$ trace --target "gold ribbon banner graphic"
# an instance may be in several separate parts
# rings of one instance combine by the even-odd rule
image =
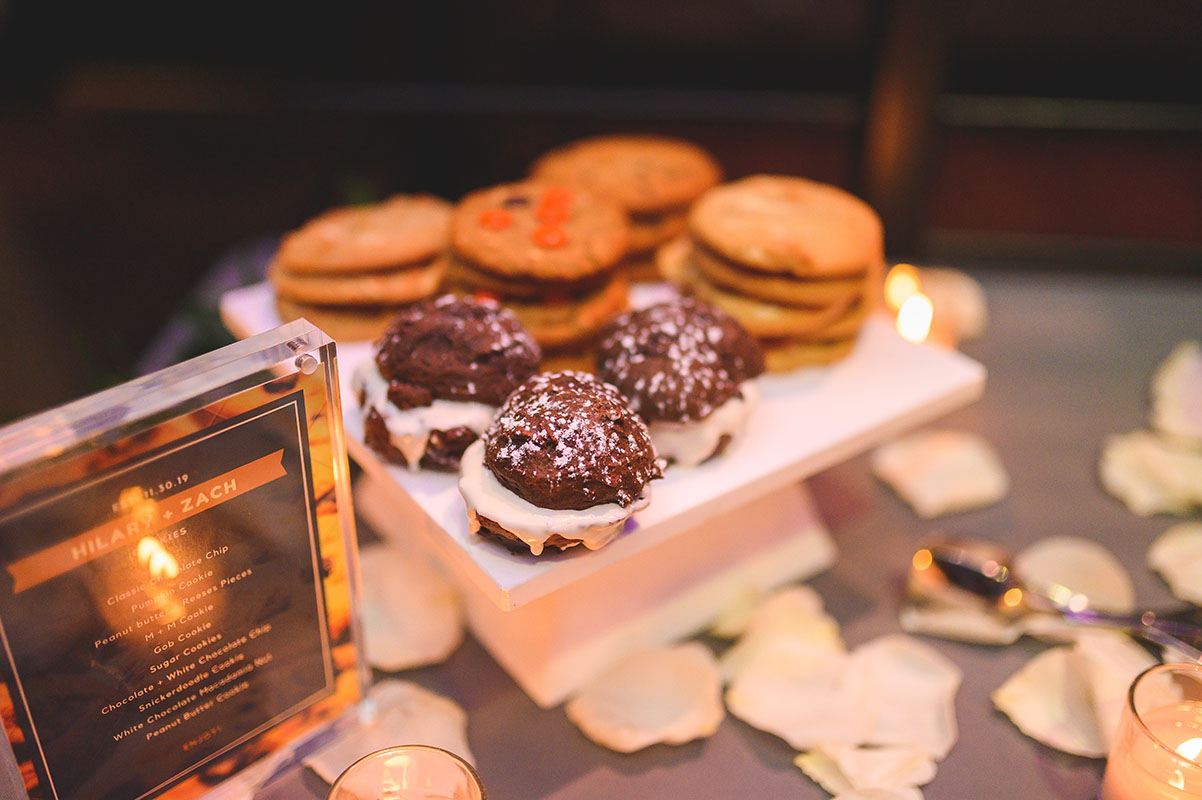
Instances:
[[[7,569],[14,581],[14,593],[21,592],[126,546],[136,544],[141,538],[242,495],[286,475],[282,462],[282,449],[197,485],[159,500],[142,500],[134,511],[9,564]]]

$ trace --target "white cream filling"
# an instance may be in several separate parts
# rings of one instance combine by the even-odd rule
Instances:
[[[522,540],[536,557],[542,553],[546,540],[554,533],[568,539],[577,540],[590,550],[599,549],[614,539],[634,513],[646,507],[650,501],[650,486],[645,487],[642,494],[630,505],[624,507],[615,503],[601,504],[584,509],[548,509],[535,506],[504,487],[484,465],[484,441],[478,440],[467,448],[461,461],[459,487],[466,504],[470,531],[475,534],[480,528],[477,514],[493,521]]]
[[[444,431],[459,427],[466,427],[481,435],[486,430],[496,410],[493,406],[480,403],[435,399],[431,405],[402,410],[390,401],[387,395],[389,383],[379,372],[373,359],[359,364],[352,374],[352,388],[356,395],[362,394],[364,398],[361,410],[365,422],[370,408],[374,407],[382,418],[388,431],[391,444],[403,454],[411,470],[417,470],[432,431]]]
[[[656,422],[647,426],[657,453],[660,457],[671,459],[680,466],[696,466],[714,453],[724,435],[729,435],[733,438],[744,426],[748,417],[758,403],[759,395],[758,388],[754,382],[749,380],[739,384],[740,394],[731,398],[703,419],[686,423]]]

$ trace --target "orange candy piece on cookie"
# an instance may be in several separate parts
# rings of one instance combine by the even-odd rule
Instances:
[[[531,236],[533,242],[540,247],[547,249],[554,249],[564,246],[567,242],[567,235],[562,229],[551,226],[544,226],[535,229]]]
[[[555,249],[563,246],[569,241],[566,233],[560,226],[571,218],[571,205],[574,199],[573,191],[561,186],[549,186],[543,192],[535,212],[535,217],[542,225],[534,229],[531,235],[532,241],[538,246],[545,249]],[[480,225],[491,230],[500,231],[507,229],[513,224],[513,217],[506,208],[488,208],[481,212],[477,220]]]
[[[499,231],[508,228],[512,223],[512,215],[504,209],[496,208],[487,209],[481,213],[478,219],[480,225],[490,229]]]

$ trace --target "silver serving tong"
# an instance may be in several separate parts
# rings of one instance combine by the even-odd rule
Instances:
[[[1169,617],[1150,610],[1137,615],[1123,615],[1100,612],[1089,608],[1087,600],[1060,586],[1039,586],[1023,582],[1009,565],[1009,555],[1003,548],[988,542],[970,539],[949,539],[928,544],[914,555],[911,584],[925,585],[928,594],[933,583],[942,582],[949,586],[990,602],[1003,614],[1012,615],[1035,611],[1055,613],[1074,623],[1120,629],[1165,648],[1175,660],[1179,658],[1202,663],[1202,653],[1194,643],[1202,642],[1202,626],[1178,617],[1198,615],[1195,610],[1173,611]]]

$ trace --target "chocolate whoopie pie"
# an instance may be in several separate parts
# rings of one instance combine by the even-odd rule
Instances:
[[[388,460],[407,466],[454,472],[465,449],[486,429],[497,408],[515,388],[536,372],[542,352],[512,312],[489,300],[446,295],[409,306],[397,313],[376,345],[374,359],[359,366],[353,376],[353,387],[362,410],[366,444]]]
[[[759,397],[752,379],[764,371],[764,357],[759,343],[731,315],[693,298],[681,298],[617,316],[604,332],[596,352],[598,376],[617,387],[629,400],[632,408],[648,423],[650,435],[660,456],[683,465],[695,465],[721,452],[743,427]]]
[[[459,487],[465,501],[471,531],[496,539],[514,551],[540,555],[547,546],[561,550],[579,544],[595,550],[610,542],[622,529],[629,517],[649,503],[649,481],[662,477],[662,468],[646,427],[615,388],[587,373],[567,371],[535,375],[510,395],[482,437],[463,454]]]

